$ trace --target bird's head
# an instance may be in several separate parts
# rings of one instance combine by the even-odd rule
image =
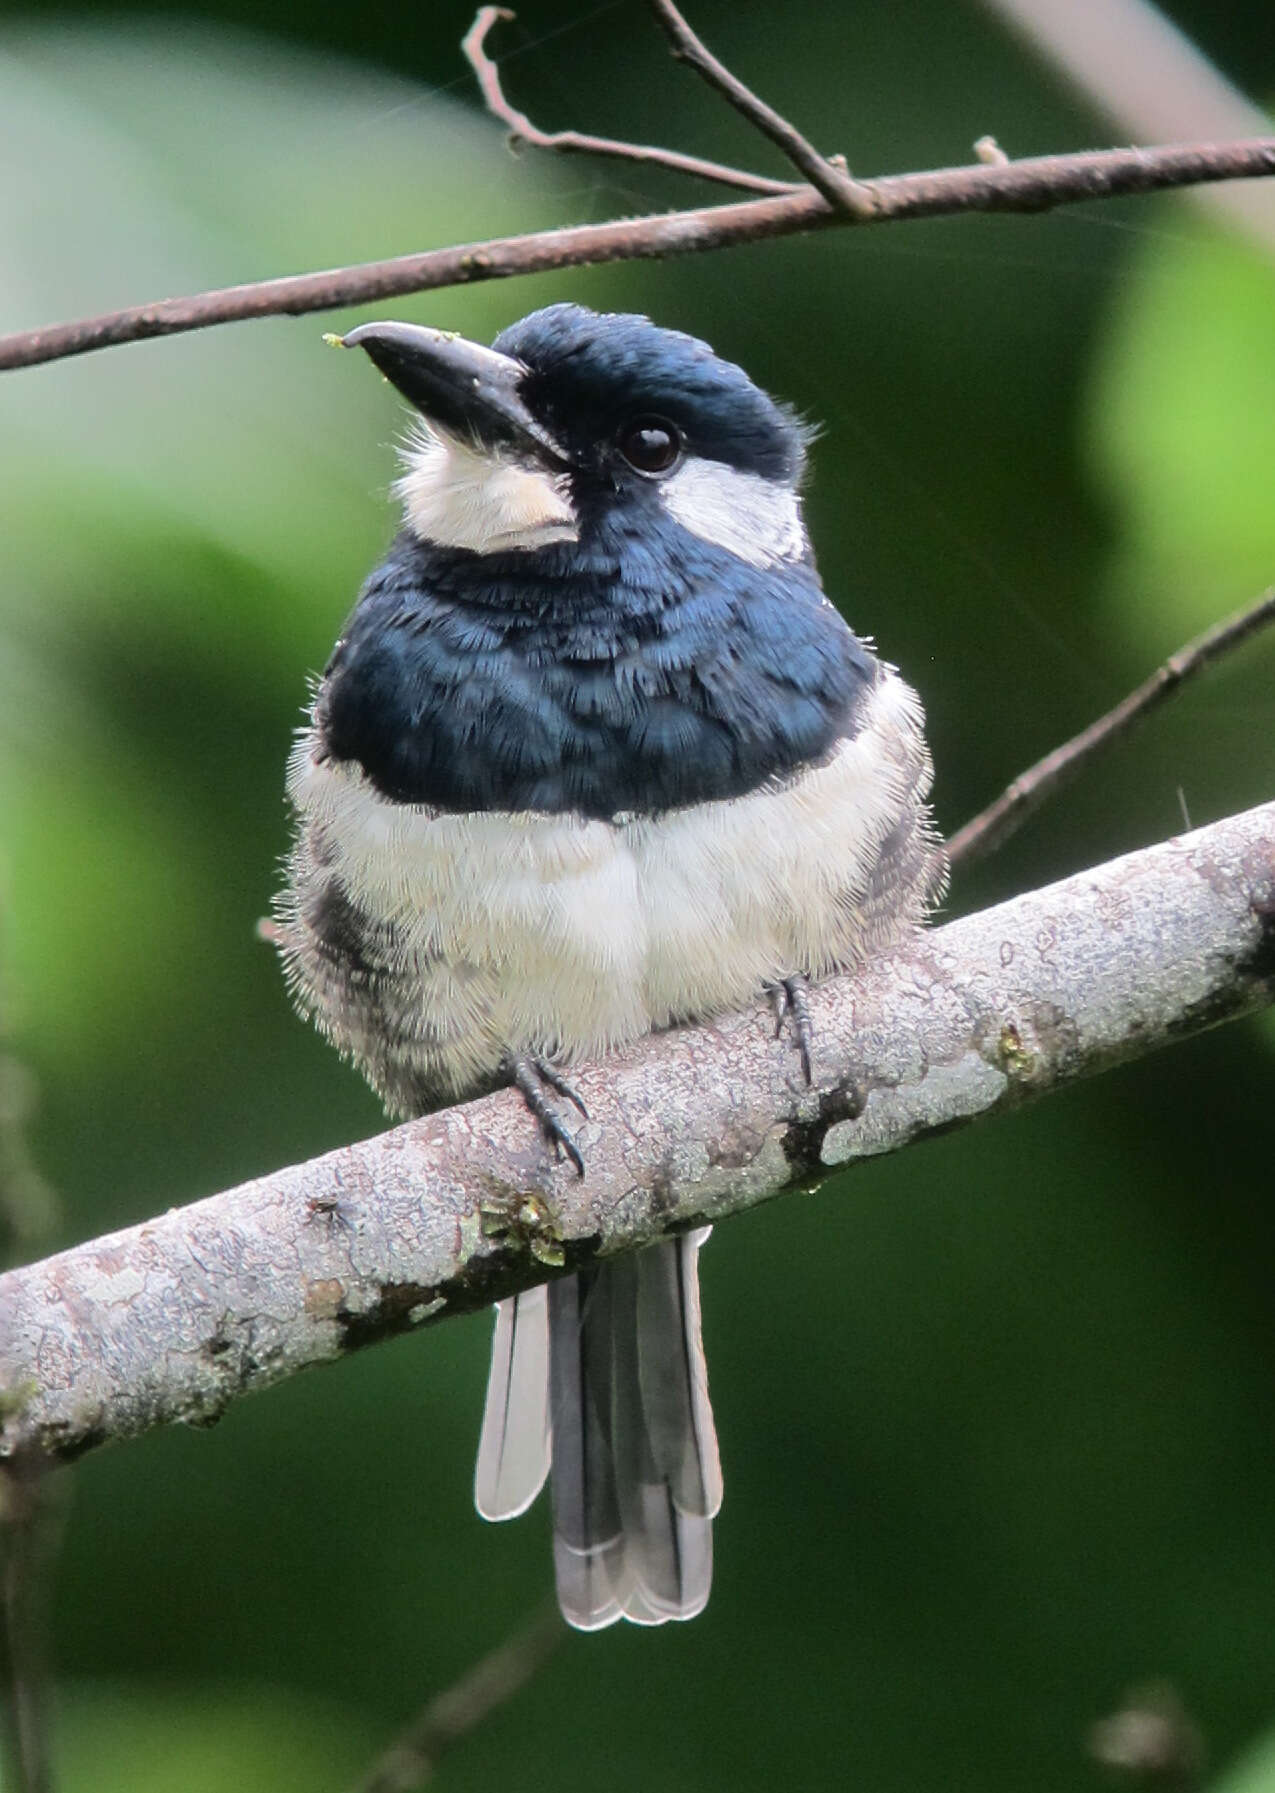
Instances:
[[[684,531],[758,568],[802,561],[809,553],[798,496],[808,434],[799,421],[704,343],[631,314],[600,314],[565,302],[537,311],[504,331],[489,350],[450,333],[402,323],[368,323],[344,336],[344,345],[361,347],[418,411],[420,422],[409,439],[405,472],[397,484],[409,529],[423,541],[484,555],[533,552],[561,542],[585,542],[618,527],[644,535]]]

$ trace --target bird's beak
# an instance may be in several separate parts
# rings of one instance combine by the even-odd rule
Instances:
[[[359,326],[340,339],[344,347],[362,347],[382,373],[431,422],[444,431],[487,450],[511,449],[563,468],[568,459],[543,425],[533,416],[519,394],[519,383],[526,371],[521,362],[448,332],[397,322],[373,322]]]

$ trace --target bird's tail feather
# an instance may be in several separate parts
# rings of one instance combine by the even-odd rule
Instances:
[[[623,1616],[646,1625],[695,1616],[707,1602],[712,1572],[711,1522],[721,1502],[722,1484],[700,1332],[697,1257],[708,1228],[550,1284],[545,1316],[503,1318],[514,1303],[501,1304],[476,1482],[479,1510],[489,1517],[510,1516],[534,1499],[544,1473],[528,1440],[537,1436],[546,1395],[552,1463],[556,1577],[563,1615],[579,1629],[598,1629]]]
[[[475,1504],[480,1515],[492,1521],[519,1516],[534,1501],[548,1475],[550,1459],[548,1384],[549,1341],[548,1290],[543,1285],[498,1304],[485,1408],[475,1474]]]

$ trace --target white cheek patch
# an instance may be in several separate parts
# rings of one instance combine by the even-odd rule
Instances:
[[[808,546],[796,493],[791,488],[757,475],[711,460],[690,457],[679,470],[659,486],[660,497],[667,510],[686,530],[759,568],[801,558]]]
[[[408,525],[423,541],[485,553],[533,549],[578,538],[578,525],[565,477],[495,454],[485,454],[451,437],[422,428],[414,432],[405,450],[405,470],[392,489],[402,502]]]

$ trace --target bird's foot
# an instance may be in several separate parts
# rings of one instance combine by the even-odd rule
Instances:
[[[781,980],[776,989],[779,1012],[775,1038],[780,1037],[787,1022],[791,1020],[794,1039],[798,1049],[802,1071],[807,1085],[813,1084],[812,1056],[813,1046],[813,1029],[808,1000],[808,979],[801,973]]]
[[[556,1154],[568,1157],[581,1177],[585,1174],[584,1160],[575,1140],[545,1095],[545,1086],[571,1102],[587,1121],[588,1112],[578,1093],[544,1057],[534,1054],[506,1053],[504,1068],[511,1082],[519,1091],[527,1108],[536,1120],[546,1141],[553,1146]]]

